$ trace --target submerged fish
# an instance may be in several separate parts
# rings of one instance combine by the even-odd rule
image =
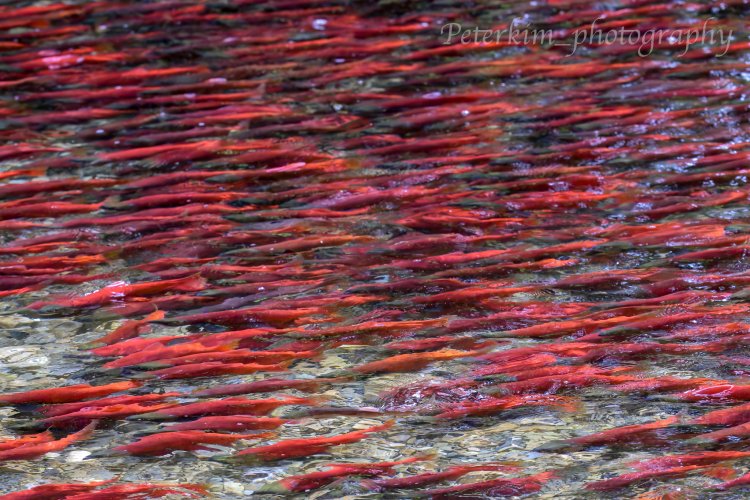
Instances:
[[[64,449],[73,443],[90,438],[98,422],[93,421],[81,430],[60,439],[26,444],[9,449],[0,451],[0,461],[21,460],[27,460],[39,457],[51,452],[56,452]]]
[[[366,438],[369,434],[390,429],[396,422],[389,421],[384,424],[375,426],[360,430],[328,437],[318,437],[287,440],[264,446],[245,449],[229,458],[233,461],[244,462],[265,461],[272,461],[291,458],[299,458],[324,452],[335,446],[357,442]]]
[[[147,456],[157,456],[164,455],[176,450],[197,451],[212,451],[213,449],[205,444],[228,445],[238,440],[262,439],[272,434],[225,434],[197,431],[173,431],[148,435],[131,444],[120,446],[113,449],[117,451],[121,451],[132,455]]]
[[[81,384],[58,388],[33,390],[25,392],[9,394],[0,394],[0,403],[11,404],[42,403],[65,403],[81,401],[87,399],[104,396],[117,392],[123,391],[141,386],[142,384],[137,381],[123,381],[100,386],[92,386],[88,384]]]
[[[397,461],[374,463],[355,463],[327,464],[328,470],[314,472],[301,475],[287,477],[273,484],[264,486],[262,492],[269,492],[288,493],[295,492],[305,492],[317,489],[327,485],[341,478],[354,476],[367,477],[375,477],[392,473],[395,466],[429,459],[432,456],[418,456]]]

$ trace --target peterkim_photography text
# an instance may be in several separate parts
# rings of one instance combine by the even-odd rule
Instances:
[[[445,24],[441,27],[441,35],[444,45],[478,43],[499,43],[503,42],[513,45],[563,46],[569,49],[566,55],[573,56],[581,46],[626,45],[637,47],[638,56],[645,57],[651,55],[655,49],[667,46],[681,48],[677,56],[684,56],[692,49],[701,46],[719,47],[713,55],[719,58],[727,53],[733,40],[733,30],[720,28],[709,27],[709,23],[715,18],[708,18],[697,28],[651,29],[646,30],[621,28],[603,29],[598,25],[603,21],[600,16],[584,29],[580,27],[564,38],[557,38],[551,29],[530,28],[525,20],[517,18],[513,19],[508,26],[500,29],[482,29],[476,26],[467,28],[456,22]]]

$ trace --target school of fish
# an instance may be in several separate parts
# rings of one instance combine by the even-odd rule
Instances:
[[[0,6],[0,499],[265,498],[745,498],[750,492],[750,68],[746,2],[540,0],[536,2],[289,0],[20,1]],[[643,55],[636,44],[546,44],[445,36],[447,26],[511,29],[519,18],[568,42],[594,22],[600,30],[721,30],[735,37],[725,46],[705,43],[687,48],[667,39]]]

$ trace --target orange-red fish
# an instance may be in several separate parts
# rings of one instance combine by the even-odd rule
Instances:
[[[26,490],[15,492],[0,496],[0,500],[51,500],[72,498],[73,496],[93,490],[112,481],[112,479],[107,481],[99,481],[87,483],[67,483],[46,484],[33,487]]]
[[[193,392],[191,396],[224,396],[255,393],[270,392],[287,389],[293,389],[305,392],[313,392],[321,388],[321,386],[349,380],[347,377],[338,377],[336,378],[291,379],[278,379],[272,378],[248,383],[223,385]]]
[[[43,301],[33,303],[27,307],[34,309],[40,309],[46,306],[51,306],[75,308],[81,308],[104,305],[115,301],[122,300],[128,297],[137,296],[151,295],[168,291],[200,291],[206,287],[206,282],[200,276],[191,276],[185,278],[130,284],[123,282],[113,283],[97,291],[80,297],[70,298],[62,298],[47,302]]]
[[[204,485],[183,483],[179,484],[163,484],[141,483],[139,484],[121,484],[98,490],[81,493],[66,497],[66,500],[115,500],[149,498],[158,498],[170,495],[174,495],[185,496],[193,498],[205,498],[211,495]]]
[[[100,408],[113,405],[120,405],[136,403],[149,403],[163,400],[172,397],[178,397],[183,394],[176,392],[167,392],[159,394],[131,395],[115,396],[99,399],[79,402],[48,405],[38,408],[37,411],[48,417],[53,417],[78,411],[85,408],[88,409]]]
[[[154,377],[166,380],[173,379],[194,378],[227,375],[237,375],[250,374],[260,372],[273,372],[286,371],[288,368],[288,363],[274,364],[240,363],[207,362],[203,363],[188,364],[146,372],[146,376]]]
[[[40,423],[47,426],[57,427],[74,426],[100,420],[114,420],[156,411],[176,406],[179,404],[175,402],[173,403],[151,403],[143,404],[139,403],[125,404],[118,404],[96,407],[84,407],[76,411],[42,419]]]
[[[315,490],[331,483],[340,478],[353,476],[368,477],[376,477],[381,475],[393,473],[394,466],[428,459],[432,456],[417,456],[398,461],[375,463],[355,463],[327,464],[328,470],[287,477],[262,489],[263,492],[276,492],[280,493],[303,492]]]
[[[446,405],[441,409],[444,410],[435,417],[440,419],[459,418],[468,416],[487,415],[494,414],[504,410],[527,406],[551,406],[560,407],[570,411],[575,409],[574,399],[551,395],[516,395],[498,398],[492,398],[477,402],[462,402],[454,404]]]
[[[0,403],[11,404],[42,403],[64,403],[75,402],[108,395],[114,393],[142,386],[142,383],[137,381],[124,381],[100,386],[92,386],[88,384],[82,384],[50,389],[43,389],[11,394],[0,394]]]
[[[544,449],[561,449],[569,447],[583,447],[615,444],[635,439],[640,439],[643,434],[647,434],[667,427],[678,422],[678,417],[668,417],[668,418],[649,423],[618,427],[596,433],[560,441],[551,442],[543,446]]]
[[[121,451],[132,455],[147,456],[157,456],[164,455],[176,450],[197,451],[214,451],[214,448],[204,445],[213,444],[226,446],[238,440],[260,439],[271,436],[268,434],[226,434],[197,431],[175,431],[154,434],[146,436],[131,444],[115,447],[114,451]]]
[[[632,462],[628,465],[638,470],[657,470],[683,466],[690,466],[697,465],[702,466],[730,460],[735,460],[750,457],[750,452],[734,451],[707,451],[691,453],[679,455],[668,455],[648,460]]]
[[[202,415],[264,415],[281,406],[290,405],[316,406],[326,399],[322,397],[303,398],[290,396],[285,396],[280,398],[258,399],[250,399],[239,397],[228,398],[219,400],[200,402],[181,405],[144,415],[140,417],[155,420],[159,420],[175,418],[181,418]]]
[[[490,472],[501,471],[514,471],[519,469],[518,467],[509,465],[495,465],[489,464],[483,465],[452,466],[443,471],[426,473],[410,476],[396,478],[378,479],[362,481],[362,485],[368,489],[373,490],[380,491],[392,489],[410,489],[417,488],[435,483],[457,479],[472,472],[486,471]]]
[[[164,431],[212,430],[213,431],[238,431],[260,429],[275,429],[282,425],[295,422],[294,420],[271,417],[255,416],[229,415],[227,416],[209,416],[200,418],[194,421],[173,424],[165,428]]]
[[[447,499],[481,495],[490,498],[510,496],[519,496],[539,491],[546,482],[557,476],[552,472],[545,472],[539,474],[511,479],[505,478],[501,478],[478,482],[467,483],[449,487],[424,491],[423,494],[432,499]]]
[[[705,466],[693,465],[688,466],[681,466],[664,469],[657,469],[624,474],[608,479],[602,480],[586,484],[586,489],[597,491],[609,491],[625,487],[637,482],[667,477],[682,477],[694,471],[705,469]]]
[[[298,458],[324,452],[335,446],[357,442],[366,438],[369,434],[389,429],[394,425],[394,421],[390,421],[383,424],[360,430],[328,437],[319,437],[300,439],[291,439],[264,446],[245,449],[232,456],[233,460],[244,462],[251,461],[271,461],[292,458]]]
[[[165,314],[163,311],[155,311],[140,320],[131,320],[127,321],[110,333],[93,341],[92,344],[99,344],[110,345],[118,342],[136,337],[141,334],[147,332],[149,323],[155,320],[163,319]]]
[[[19,460],[26,460],[39,457],[47,453],[60,451],[72,444],[79,441],[87,439],[92,436],[97,423],[95,420],[79,431],[60,439],[39,443],[31,443],[16,447],[8,450],[0,451],[0,461]]]
[[[407,372],[416,371],[421,369],[436,361],[450,360],[459,358],[476,356],[485,353],[487,350],[481,350],[465,351],[450,349],[444,349],[436,351],[421,353],[411,353],[398,355],[354,367],[354,371],[361,373],[394,372]]]
[[[41,433],[23,436],[18,438],[0,439],[0,451],[8,450],[29,444],[46,443],[54,440],[54,437],[50,431],[46,431]]]

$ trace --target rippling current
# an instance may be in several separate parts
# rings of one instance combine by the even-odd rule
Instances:
[[[0,18],[0,404],[0,493],[27,492],[10,498],[147,498],[167,495],[226,498],[497,498],[747,498],[750,474],[750,321],[750,250],[747,9],[742,2],[548,1],[524,2],[285,0],[167,2],[4,2]],[[42,496],[39,485],[59,485],[52,496]]]

